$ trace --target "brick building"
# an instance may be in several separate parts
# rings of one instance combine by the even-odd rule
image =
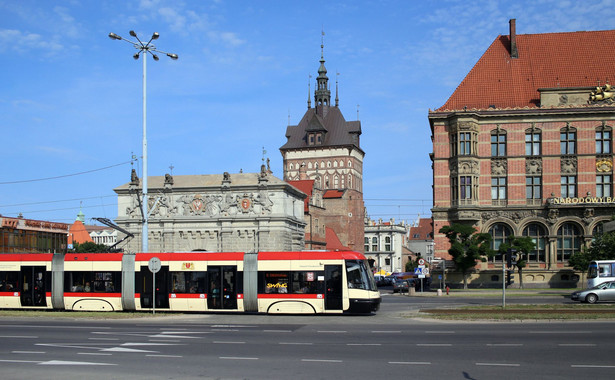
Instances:
[[[364,153],[360,146],[361,125],[360,121],[346,121],[340,110],[336,84],[335,104],[331,105],[331,95],[323,54],[321,54],[320,65],[314,93],[315,108],[308,97],[308,109],[298,124],[288,126],[286,132],[287,141],[280,149],[283,159],[284,181],[313,180],[315,188],[322,192],[321,207],[327,211],[319,212],[318,222],[321,233],[329,227],[339,238],[341,245],[357,251],[363,251],[364,228],[364,206],[362,188],[362,174]],[[305,243],[308,248],[311,243]]]
[[[606,53],[615,45],[615,30],[517,35],[515,20],[510,20],[510,35],[498,36],[443,106],[428,113],[433,142],[433,209],[435,256],[451,259],[447,253],[449,243],[439,229],[453,223],[467,223],[492,236],[495,250],[512,235],[532,237],[537,246],[527,259],[523,282],[532,286],[580,286],[579,277],[567,263],[571,255],[590,243],[593,236],[601,231],[603,222],[611,219],[614,211],[613,178],[612,128],[615,122],[614,92],[608,82],[615,79],[615,57]],[[501,283],[501,257],[497,256],[486,263],[480,263],[470,280],[470,285],[489,286]]]

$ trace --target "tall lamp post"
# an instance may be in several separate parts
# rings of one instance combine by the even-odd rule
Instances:
[[[136,42],[124,38],[114,33],[109,33],[109,38],[116,40],[122,40],[129,43],[139,51],[132,56],[137,61],[143,52],[143,140],[142,151],[143,149],[143,179],[142,202],[143,221],[142,228],[142,252],[148,252],[148,219],[149,215],[148,204],[148,184],[147,161],[146,106],[147,102],[146,93],[147,65],[147,53],[151,54],[154,60],[158,62],[159,58],[155,53],[159,53],[164,54],[174,60],[178,60],[178,55],[161,51],[156,48],[152,41],[159,38],[159,34],[155,32],[147,43],[144,43],[140,40],[135,32],[132,30],[128,33],[138,41]]]

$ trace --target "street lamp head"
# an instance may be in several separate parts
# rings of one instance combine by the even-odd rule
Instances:
[[[130,30],[129,33],[132,37],[137,37],[136,33],[132,30]]]
[[[152,54],[154,60],[157,61],[159,60],[159,58],[156,54]]]
[[[114,33],[109,33],[109,38],[116,40],[121,40],[122,38]]]
[[[159,38],[159,34],[158,32],[154,32],[151,38],[153,40],[155,40]]]
[[[137,53],[133,55],[133,58],[136,60],[140,59],[139,58],[139,53]]]
[[[178,59],[178,55],[173,53],[167,53],[167,56],[174,60],[177,60]]]

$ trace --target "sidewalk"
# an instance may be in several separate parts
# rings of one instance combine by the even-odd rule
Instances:
[[[502,296],[502,289],[494,289],[450,289],[448,295],[446,294],[446,290],[442,290],[441,296],[438,295],[437,289],[430,289],[432,290],[422,292],[418,291],[411,295],[407,293],[395,294],[396,296],[417,297],[483,297]],[[542,289],[506,289],[506,296],[523,297],[561,297],[568,296],[577,289],[572,288],[568,289],[553,289],[546,288]],[[381,293],[387,294],[388,290]]]

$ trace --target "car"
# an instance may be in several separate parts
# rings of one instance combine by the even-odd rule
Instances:
[[[608,281],[600,284],[592,288],[574,292],[571,295],[571,299],[575,301],[586,302],[592,304],[601,301],[615,301],[615,281]]]
[[[393,280],[393,293],[402,292],[400,293],[405,293],[409,291],[409,281],[407,280],[397,278]]]
[[[387,284],[387,281],[385,280],[385,276],[377,274],[373,276],[377,286],[383,286]]]

